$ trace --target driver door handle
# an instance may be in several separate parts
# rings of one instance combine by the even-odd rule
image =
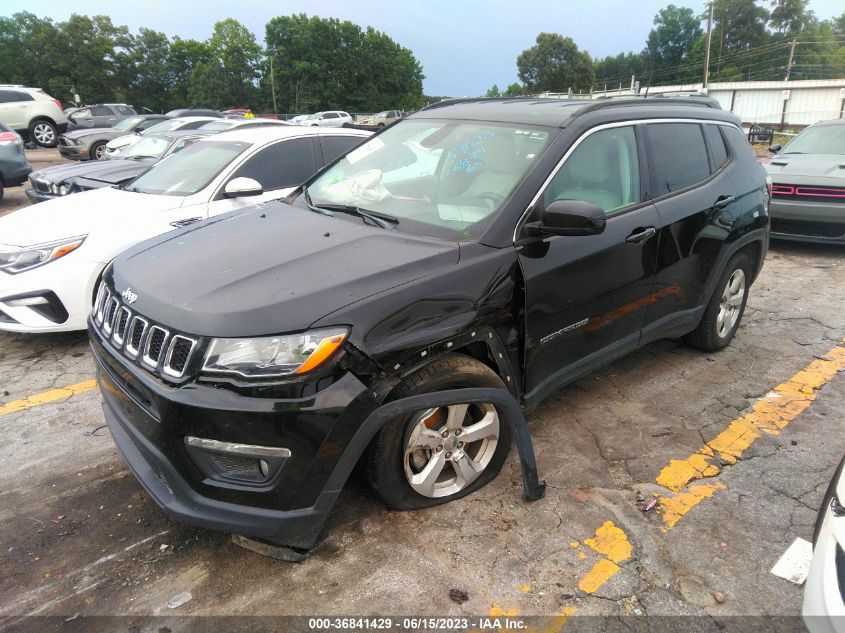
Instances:
[[[643,242],[650,238],[656,234],[656,227],[647,227],[645,228],[636,230],[626,238],[626,242],[635,244]]]

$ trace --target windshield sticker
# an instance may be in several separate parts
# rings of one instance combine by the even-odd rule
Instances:
[[[378,138],[374,138],[346,155],[346,160],[353,165],[371,154],[384,147],[384,142]]]
[[[483,166],[482,157],[487,153],[486,142],[494,137],[495,133],[491,130],[484,130],[470,140],[449,151],[447,158],[447,175],[471,174]]]

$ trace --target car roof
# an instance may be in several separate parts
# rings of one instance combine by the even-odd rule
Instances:
[[[436,103],[408,116],[408,118],[463,119],[540,125],[552,127],[566,127],[577,118],[593,112],[613,110],[631,114],[630,118],[641,117],[646,111],[652,114],[657,111],[664,116],[693,116],[697,118],[714,118],[734,122],[734,116],[722,111],[714,99],[701,95],[689,95],[681,97],[664,97],[660,96],[646,97],[585,99],[563,99],[530,97],[514,98],[478,98],[447,100]]]
[[[814,123],[812,127],[820,126],[843,125],[845,125],[845,119],[837,119],[825,120]]]
[[[183,129],[177,130],[145,133],[142,138],[147,138],[151,137],[156,138],[162,138],[170,140],[188,136],[209,136],[215,134],[211,131],[207,131],[195,129],[186,130]]]
[[[317,136],[344,135],[366,137],[372,132],[359,130],[352,128],[322,128],[318,127],[312,128],[297,126],[270,125],[270,126],[239,128],[220,132],[214,135],[214,140],[233,141],[255,143],[271,140],[276,140],[288,137],[307,136]]]

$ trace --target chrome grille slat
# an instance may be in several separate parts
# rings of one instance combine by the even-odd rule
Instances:
[[[113,323],[117,312],[117,308],[119,305],[119,301],[116,296],[112,295],[105,307],[103,321],[103,331],[110,336],[113,330]]]
[[[129,332],[125,346],[125,350],[130,356],[134,358],[138,356],[147,329],[149,324],[147,320],[137,315],[132,318],[130,323]]]
[[[127,329],[130,320],[131,312],[126,306],[120,306],[116,313],[114,325],[113,340],[117,345],[118,347],[122,347],[124,342]]]
[[[154,368],[158,366],[163,351],[168,339],[169,332],[160,326],[154,325],[149,329],[144,346],[144,352],[142,356],[142,361],[149,366]]]
[[[103,325],[105,307],[108,303],[111,296],[111,292],[106,286],[101,302],[98,306],[97,312],[95,318],[98,325]]]
[[[174,335],[168,347],[163,366],[164,373],[177,378],[183,375],[191,358],[194,348],[196,344],[196,340],[190,338],[182,335]],[[184,349],[187,344],[187,351]]]

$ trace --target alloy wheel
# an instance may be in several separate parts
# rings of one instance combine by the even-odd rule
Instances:
[[[716,330],[719,337],[724,339],[732,330],[738,321],[746,289],[745,275],[743,269],[736,269],[731,275],[726,285],[720,301],[720,306],[716,322]]]
[[[33,135],[37,144],[44,146],[55,143],[55,132],[52,126],[47,123],[37,123],[33,129]]]
[[[492,404],[459,404],[429,409],[418,416],[411,428],[404,453],[404,469],[407,481],[413,490],[425,497],[434,498],[449,496],[458,493],[474,482],[484,471],[493,459],[499,439],[500,425],[498,413]]]

